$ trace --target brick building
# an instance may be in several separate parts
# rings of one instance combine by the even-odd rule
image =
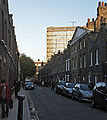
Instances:
[[[88,83],[91,82],[96,83],[99,81],[103,81],[107,79],[107,66],[106,62],[107,54],[107,35],[106,31],[107,25],[106,27],[107,21],[106,22],[107,16],[107,4],[103,2],[102,1],[102,6],[101,3],[100,1],[97,10],[97,17],[95,21],[94,22],[94,18],[93,18],[91,23],[89,18],[88,17],[88,22],[86,26],[87,26],[88,30],[81,27],[77,27],[73,37],[71,41],[70,42],[70,50],[71,56],[70,54],[71,64],[71,81],[76,82],[84,82]]]
[[[19,54],[16,40],[15,31],[15,26],[14,28],[13,23],[12,14],[9,14],[8,4],[8,0],[0,0],[0,82],[2,78],[5,78],[8,83],[13,86],[14,80],[17,79],[18,79],[18,64]]]

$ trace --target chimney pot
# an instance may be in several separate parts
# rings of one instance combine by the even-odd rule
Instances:
[[[94,18],[92,18],[92,22],[94,22]]]
[[[90,22],[90,18],[88,18],[88,24]]]
[[[99,2],[99,6],[101,6],[101,2]]]
[[[104,2],[102,2],[102,6],[104,6]]]
[[[107,6],[107,3],[105,3],[105,6]]]

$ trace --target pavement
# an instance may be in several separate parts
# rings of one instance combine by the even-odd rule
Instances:
[[[13,104],[13,108],[10,110],[9,108],[9,113],[7,118],[1,119],[1,105],[0,108],[0,120],[19,120],[17,119],[18,111],[18,100],[15,98],[14,91],[12,96]],[[20,95],[24,95],[25,97],[25,99],[23,101],[23,120],[31,120],[29,108],[29,106],[28,102],[29,104],[28,99],[26,92],[23,88],[21,88],[19,93],[17,94]]]

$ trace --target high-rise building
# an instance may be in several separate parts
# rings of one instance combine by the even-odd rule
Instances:
[[[48,27],[47,30],[47,59],[48,61],[51,57],[53,55],[58,53],[58,51],[62,52],[65,48],[67,48],[68,41],[71,40],[73,35],[76,28],[77,27]]]

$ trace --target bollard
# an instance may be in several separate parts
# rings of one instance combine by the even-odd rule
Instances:
[[[17,97],[18,101],[18,111],[17,120],[23,120],[23,101],[25,98],[25,96],[24,95],[20,95]]]

